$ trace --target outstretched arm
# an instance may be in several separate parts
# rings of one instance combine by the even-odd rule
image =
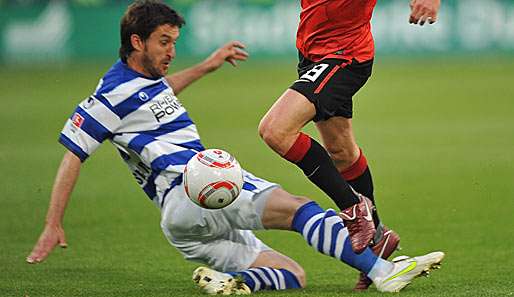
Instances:
[[[63,248],[67,247],[64,231],[62,224],[64,213],[72,191],[75,185],[80,172],[81,162],[79,158],[69,150],[64,156],[59,168],[54,182],[49,207],[47,213],[45,227],[31,253],[26,259],[27,262],[32,264],[44,261],[51,251],[58,245]]]
[[[437,19],[437,15],[440,7],[440,0],[412,0],[410,3],[411,10],[411,14],[409,20],[410,23],[414,24],[418,24],[422,26],[428,21],[430,25],[431,24],[435,23]]]
[[[166,76],[167,81],[172,87],[175,94],[179,93],[192,83],[205,75],[221,67],[224,63],[226,61],[235,66],[237,66],[237,61],[245,61],[249,54],[243,50],[246,47],[241,42],[233,41],[226,44],[214,52],[206,59],[202,62],[194,66],[173,74]]]

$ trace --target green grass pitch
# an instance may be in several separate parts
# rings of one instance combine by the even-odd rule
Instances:
[[[514,296],[514,59],[505,57],[488,58],[482,61],[475,57],[423,60],[385,60],[376,64],[373,77],[356,97],[354,124],[358,141],[364,149],[374,174],[379,212],[384,222],[399,232],[402,238],[402,254],[415,255],[442,249],[447,255],[442,268],[427,279],[420,279],[403,291],[401,296]],[[111,145],[106,144],[86,162],[66,214],[64,224],[69,246],[66,250],[58,249],[41,265],[28,265],[24,261],[42,229],[54,176],[64,150],[56,140],[65,120],[72,112],[76,104],[92,92],[109,63],[82,64],[69,67],[33,68],[4,67],[0,72],[0,124],[1,130],[0,153],[0,296],[196,296],[202,294],[192,285],[191,274],[197,264],[184,261],[176,250],[167,243],[159,228],[159,213],[138,187],[124,164]],[[314,198],[325,207],[335,207],[327,198],[304,178],[298,169],[277,157],[258,137],[257,128],[260,119],[267,109],[295,77],[295,63],[254,61],[242,64],[237,70],[227,66],[194,85],[179,97],[196,122],[206,147],[221,147],[235,154],[245,168],[257,175],[281,183],[289,192]],[[330,258],[317,253],[305,244],[298,234],[268,230],[257,235],[270,245],[297,260],[307,271],[308,288],[301,291],[257,293],[264,296],[379,296],[374,287],[364,294],[353,294],[351,290],[357,277],[357,272]],[[305,131],[316,133],[310,124]]]

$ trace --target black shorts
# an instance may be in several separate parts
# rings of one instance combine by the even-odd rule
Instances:
[[[335,116],[340,116],[346,118],[352,118],[352,98],[357,92],[366,82],[371,75],[372,71],[373,59],[359,64],[356,60],[350,61],[332,58],[322,60],[316,63],[308,60],[299,53],[299,60],[298,69],[299,79],[295,81],[290,88],[297,91],[302,94],[311,102],[315,105],[316,110],[316,114],[313,120],[314,122],[325,120]]]

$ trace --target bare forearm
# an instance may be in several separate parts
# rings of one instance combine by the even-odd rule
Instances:
[[[78,178],[80,171],[81,162],[79,158],[72,153],[68,151],[64,156],[59,168],[54,182],[49,207],[46,218],[46,224],[50,226],[61,226],[65,210],[71,194]]]
[[[198,64],[194,66],[173,74],[166,76],[168,83],[172,86],[173,90],[176,95],[180,93],[184,89],[194,82],[213,70],[208,68],[210,67],[204,62]]]
[[[167,81],[172,87],[175,94],[179,93],[185,88],[195,81],[207,74],[218,69],[220,67],[226,62],[230,63],[233,66],[237,66],[237,61],[245,61],[249,55],[243,50],[245,46],[241,42],[233,41],[226,44],[214,52],[202,62],[194,66],[173,74],[166,76]]]
[[[45,227],[31,253],[27,256],[26,261],[31,264],[39,263],[45,260],[51,251],[58,245],[63,248],[67,247],[62,221],[66,207],[80,171],[81,162],[79,158],[72,153],[68,151],[63,158],[57,173],[52,191],[49,208],[47,214]]]

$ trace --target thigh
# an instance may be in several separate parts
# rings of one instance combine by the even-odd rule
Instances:
[[[234,229],[247,230],[260,230],[265,228],[263,225],[263,213],[268,200],[279,186],[276,184],[255,176],[250,173],[251,172],[244,171],[243,176],[244,179],[243,190],[238,198],[230,205],[220,210],[227,221],[226,231]]]
[[[288,89],[282,95],[273,105],[262,119],[259,125],[259,132],[268,144],[281,155],[285,155],[287,151],[295,142],[299,132],[308,122],[312,120],[315,115],[315,107],[304,95],[294,90]]]
[[[315,114],[315,107],[303,94],[291,89],[287,89],[271,107],[261,121],[271,126],[278,129],[291,132],[298,132],[307,123],[312,120]]]
[[[189,201],[188,197],[175,195],[167,197],[166,202],[162,211],[161,228],[165,236],[171,245],[178,249],[185,259],[205,264],[219,271],[236,271],[248,268],[255,260],[262,251],[269,250],[250,230],[243,230],[237,229],[236,225],[245,229],[263,229],[258,209],[251,201],[252,197],[259,197],[258,193],[254,194],[251,190],[258,191],[248,187],[237,200],[239,204],[231,205],[233,209],[210,210],[204,209]]]
[[[262,215],[265,203],[269,196],[271,189],[278,187],[278,185],[257,177],[244,170],[243,175],[244,182],[243,188],[238,198],[230,205],[222,209],[210,210],[202,208],[190,201],[185,192],[182,185],[177,186],[167,195],[165,204],[161,212],[161,228],[174,239],[181,240],[195,240],[202,241],[217,238],[238,229],[243,230],[256,230],[263,229],[262,220]]]
[[[224,234],[220,237],[202,241],[190,240],[170,240],[170,243],[179,250],[186,260],[193,261],[207,265],[216,270],[224,272],[235,271],[239,271],[247,269],[258,259],[259,255],[271,249],[260,240],[249,230],[234,230]]]

